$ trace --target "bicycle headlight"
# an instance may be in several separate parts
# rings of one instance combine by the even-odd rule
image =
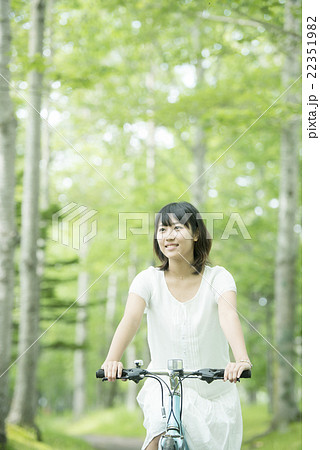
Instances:
[[[183,360],[181,359],[170,359],[172,360],[168,360],[168,370],[183,370]]]

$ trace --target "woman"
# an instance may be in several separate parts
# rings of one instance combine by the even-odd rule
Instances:
[[[120,360],[125,350],[137,331],[145,311],[147,315],[148,333],[148,341],[151,357],[150,370],[166,368],[168,359],[182,359],[186,369],[215,368],[225,368],[224,381],[216,381],[210,385],[196,380],[184,380],[183,427],[190,450],[237,450],[241,448],[242,434],[242,421],[240,403],[237,390],[234,384],[243,371],[252,367],[247,353],[240,323],[236,308],[236,286],[233,278],[227,270],[220,266],[210,267],[208,259],[212,240],[197,209],[187,201],[165,205],[156,216],[154,236],[154,250],[162,264],[158,267],[151,266],[137,275],[131,284],[124,315],[115,333],[106,359],[102,366],[109,381],[114,381],[117,375],[121,376],[123,366]],[[165,431],[166,421],[161,417],[159,387],[156,381],[147,379],[137,398],[144,413],[144,423],[147,433],[142,449],[156,450],[161,435]],[[231,347],[236,362],[230,362],[228,342]]]

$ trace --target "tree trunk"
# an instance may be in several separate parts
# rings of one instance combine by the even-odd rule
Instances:
[[[74,371],[75,377],[74,381],[73,404],[73,415],[78,418],[85,411],[86,397],[86,391],[85,386],[86,378],[86,374],[85,351],[83,347],[85,344],[87,334],[86,325],[87,314],[86,309],[88,299],[89,273],[83,268],[78,275],[78,294],[76,322],[76,333],[75,342],[78,347],[75,351],[74,358]],[[80,264],[85,265],[88,249],[88,244],[83,244],[80,248],[79,254]]]
[[[126,406],[129,411],[133,411],[136,409],[137,405],[136,399],[137,395],[137,387],[136,383],[130,382],[129,381],[128,386],[126,401]],[[126,367],[130,367],[128,368],[134,367],[134,362],[137,358],[136,357],[136,351],[134,343],[130,343],[126,351]]]
[[[200,212],[202,212],[206,196],[205,191],[205,175],[203,175],[205,171],[205,157],[206,153],[205,134],[200,120],[199,118],[196,126],[194,142],[192,148],[192,152],[194,161],[195,169],[194,177],[197,181],[191,186],[192,201]],[[194,44],[197,55],[199,55],[196,67],[197,83],[197,87],[202,85],[204,78],[204,69],[201,64],[201,47],[199,27],[196,22],[193,32]]]
[[[41,187],[40,206],[40,210],[44,212],[49,208],[50,202],[50,196],[49,175],[50,153],[50,144],[51,130],[48,124],[43,120],[42,127],[42,145],[41,166],[40,183]],[[46,105],[43,107],[47,108],[49,115],[49,101],[46,101]]]
[[[12,308],[14,293],[14,251],[16,238],[14,193],[15,183],[15,147],[16,123],[12,101],[9,94],[9,86],[5,80],[10,80],[10,73],[8,67],[10,56],[11,33],[10,29],[9,14],[10,5],[8,0],[2,0],[0,4],[0,73],[4,76],[0,78],[0,201],[0,323],[0,448],[6,441],[5,420],[8,410],[8,368],[10,363],[11,349],[11,336]]]
[[[147,192],[148,192],[148,196],[147,200],[150,205],[154,204],[156,200],[156,196],[154,187],[155,181],[156,150],[156,142],[155,133],[156,129],[154,120],[150,119],[147,124],[146,151],[146,177],[148,185]],[[148,107],[151,111],[155,109],[154,99],[155,95],[155,80],[156,68],[154,64],[153,64],[150,69],[146,76],[146,86],[148,90],[149,95],[148,102]]]
[[[128,410],[133,410],[137,407],[136,401],[137,391],[137,387],[136,383],[130,382],[128,384],[126,403]],[[136,254],[135,246],[133,244],[130,250],[130,263],[128,267],[128,283],[131,283],[136,274],[137,261]],[[132,341],[127,348],[126,353],[126,367],[134,367],[134,361],[136,358],[136,354],[135,345]]]
[[[295,357],[294,338],[296,301],[295,296],[295,284],[297,249],[297,238],[294,232],[294,227],[297,208],[297,199],[298,173],[300,138],[300,119],[293,116],[284,123],[281,135],[281,159],[279,219],[275,279],[276,331],[276,343],[279,351],[293,366]],[[273,426],[277,428],[285,428],[289,422],[297,419],[300,415],[296,404],[294,384],[295,373],[292,367],[283,358],[278,357],[277,364],[275,394],[275,406],[273,421]],[[283,83],[285,88],[298,77],[300,72],[300,52],[297,40],[290,38],[284,47],[287,53],[284,63],[283,76]],[[285,7],[285,30],[289,29],[298,32],[300,27],[296,8],[300,8],[300,0],[287,0]],[[287,98],[287,102],[291,104],[299,103],[298,94],[290,93]]]
[[[151,206],[155,203],[155,191],[154,187],[155,181],[155,124],[153,120],[149,120],[147,126],[147,137],[146,141],[147,147],[147,153],[146,168],[147,172],[148,194],[148,201]]]
[[[21,304],[18,351],[20,358],[17,364],[17,381],[15,386],[13,402],[10,410],[9,421],[22,425],[35,426],[34,420],[36,412],[36,376],[38,349],[37,343],[39,319],[39,279],[37,271],[37,244],[39,225],[39,175],[41,119],[39,115],[41,104],[42,72],[34,68],[28,75],[29,96],[28,115],[26,134],[26,144],[23,189],[20,275],[21,297]],[[33,0],[31,7],[31,24],[29,46],[29,57],[32,61],[42,55],[45,5],[45,0]]]
[[[114,334],[115,326],[116,309],[117,291],[117,275],[114,273],[110,273],[108,280],[108,289],[107,293],[106,314],[105,322],[106,324],[106,341],[109,347],[112,340]],[[107,391],[105,387],[106,386],[102,386],[103,392],[103,398],[105,398],[104,406],[109,407],[113,407],[118,388],[118,383],[109,383]]]
[[[50,203],[50,186],[49,169],[51,153],[50,151],[51,137],[52,129],[47,122],[43,120],[41,134],[42,140],[41,151],[42,149],[40,169],[40,189],[41,193],[40,198],[40,210],[44,211],[48,210]],[[47,45],[50,51],[50,55],[47,59],[48,66],[53,65],[53,54],[54,50],[53,41],[53,5],[55,0],[47,0],[46,21],[46,34],[45,38],[48,43]],[[43,107],[47,112],[47,118],[50,114],[50,104],[51,80],[46,83],[44,88],[47,93],[43,103]]]
[[[267,380],[266,383],[268,398],[268,410],[270,414],[273,414],[274,408],[274,385],[273,381],[274,367],[274,352],[270,345],[266,343],[266,361],[267,365],[266,370],[266,376]],[[265,308],[266,330],[266,336],[269,342],[273,342],[274,340],[273,334],[272,317],[271,305],[273,304],[269,301]]]
[[[202,128],[200,124],[198,124],[196,130],[195,140],[192,148],[195,167],[195,180],[197,180],[192,186],[192,201],[200,212],[203,212],[204,201],[206,197],[205,190],[205,175],[202,174],[205,172],[205,162],[206,146],[204,140],[204,133]]]

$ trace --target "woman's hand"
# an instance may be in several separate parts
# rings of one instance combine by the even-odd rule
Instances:
[[[240,378],[240,376],[244,370],[250,370],[252,366],[249,362],[229,362],[225,369],[224,376],[224,381],[230,380],[228,381],[236,383],[238,378]]]
[[[108,381],[115,381],[117,377],[120,378],[122,374],[123,365],[121,362],[117,361],[113,361],[105,360],[101,367],[103,370],[104,368],[105,375],[108,379]]]

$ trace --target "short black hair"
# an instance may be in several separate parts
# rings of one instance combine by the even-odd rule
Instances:
[[[194,260],[192,264],[195,270],[193,274],[200,274],[206,264],[211,265],[209,258],[209,254],[212,246],[212,238],[206,227],[199,211],[191,204],[187,202],[174,202],[166,205],[156,214],[155,218],[154,241],[154,251],[156,255],[162,263],[158,268],[164,271],[169,269],[169,260],[161,251],[157,239],[157,231],[160,221],[165,226],[172,226],[172,219],[169,215],[174,215],[178,220],[181,223],[188,227],[191,230],[193,237],[197,232],[198,236],[198,240],[194,242]]]

